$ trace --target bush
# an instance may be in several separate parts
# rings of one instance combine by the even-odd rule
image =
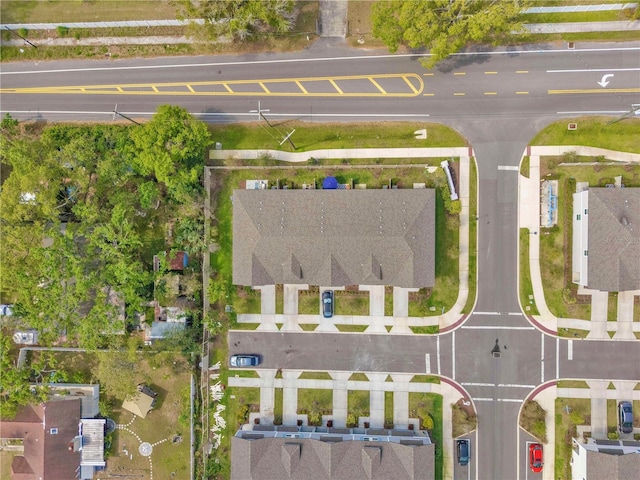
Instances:
[[[608,439],[611,440],[619,440],[619,433],[616,431],[608,433]]]
[[[18,34],[23,37],[25,38],[28,37],[28,33],[29,33],[28,29],[24,28],[20,28],[18,31]]]
[[[69,30],[68,27],[64,26],[57,26],[56,29],[57,32],[60,37],[64,37],[68,34]]]
[[[346,426],[349,428],[354,428],[358,426],[358,417],[357,417],[353,414],[348,414],[347,417],[346,422]]]
[[[310,412],[308,415],[308,425],[313,426],[321,426],[321,423],[322,419],[320,413],[316,412]]]
[[[546,425],[545,420],[546,416],[546,412],[536,401],[527,401],[522,410],[520,418],[520,426],[534,436],[543,443],[547,443],[546,432]]]
[[[421,418],[421,429],[430,431],[433,430],[434,426],[434,421],[431,415],[430,414],[426,416]]]

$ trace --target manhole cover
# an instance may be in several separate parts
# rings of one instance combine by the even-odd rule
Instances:
[[[139,453],[144,456],[147,457],[151,455],[152,451],[153,448],[151,444],[147,442],[143,442],[139,447]]]

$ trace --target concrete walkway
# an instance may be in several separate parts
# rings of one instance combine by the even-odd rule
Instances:
[[[620,3],[616,4],[583,5],[553,6],[531,7],[526,9],[521,13],[529,14],[556,13],[592,12],[605,11],[614,11],[628,9],[633,9],[637,7],[637,3]]]
[[[542,326],[552,331],[556,331],[560,328],[569,328],[589,331],[588,339],[610,339],[609,331],[615,332],[613,340],[624,340],[635,339],[633,332],[640,332],[640,322],[633,322],[633,295],[640,295],[640,291],[636,292],[625,292],[622,298],[618,297],[618,322],[607,322],[608,293],[582,289],[581,294],[596,294],[592,303],[592,320],[564,318],[557,318],[551,313],[546,304],[540,267],[539,244],[540,214],[540,156],[560,156],[567,152],[575,152],[581,156],[602,156],[611,161],[640,163],[640,154],[615,151],[594,147],[573,146],[530,146],[527,152],[530,161],[529,178],[519,176],[519,209],[518,220],[520,228],[526,228],[530,230],[529,263],[535,304],[540,314],[532,317]]]

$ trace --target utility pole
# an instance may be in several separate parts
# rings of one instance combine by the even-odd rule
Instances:
[[[636,116],[640,116],[640,104],[632,104],[630,110],[618,118],[614,120],[607,122],[606,126],[607,125],[610,125],[618,122],[626,118],[628,118],[635,115]]]
[[[24,37],[23,37],[7,26],[5,26],[5,29],[17,36],[27,43],[33,47],[37,49],[38,47],[34,44],[32,43]]]
[[[286,135],[284,139],[280,142],[280,146],[281,145],[286,141],[289,141],[290,144],[293,149],[295,150],[297,149],[292,140],[291,139],[292,134],[295,132],[295,129],[292,129],[292,131]]]
[[[258,102],[258,110],[252,110],[248,113],[258,113],[259,119],[262,118],[270,127],[274,126],[271,124],[263,113],[264,112],[270,112],[270,110],[268,109],[261,109],[261,103],[259,99]]]
[[[121,113],[117,111],[117,105],[116,103],[113,113],[114,113],[113,118],[114,121],[116,116],[117,115],[128,120],[137,125],[140,125],[140,123]]]

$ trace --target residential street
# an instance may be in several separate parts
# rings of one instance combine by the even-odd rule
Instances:
[[[258,99],[274,118],[293,118],[310,121],[420,120],[446,123],[461,132],[471,144],[478,165],[478,298],[473,312],[459,328],[438,336],[379,334],[237,331],[229,332],[230,354],[249,352],[264,356],[264,368],[353,372],[439,374],[458,382],[474,401],[479,422],[472,461],[477,462],[476,479],[525,478],[517,416],[523,400],[538,385],[557,378],[640,380],[640,343],[636,341],[561,341],[536,329],[521,312],[517,295],[518,167],[530,139],[547,124],[556,119],[597,113],[618,117],[640,102],[640,43],[581,46],[573,51],[563,46],[545,46],[456,56],[432,71],[423,70],[414,55],[375,55],[321,42],[301,54],[269,54],[246,57],[178,58],[122,61],[22,63],[2,65],[0,97],[3,112],[20,119],[77,120],[112,120],[114,106],[131,118],[148,118],[160,103],[177,103],[210,122],[255,120]],[[287,80],[286,86],[259,86],[272,79]],[[372,90],[370,78],[375,75],[384,92]],[[605,88],[599,84],[605,74],[614,76]],[[553,478],[553,469],[545,469],[545,478]]]

